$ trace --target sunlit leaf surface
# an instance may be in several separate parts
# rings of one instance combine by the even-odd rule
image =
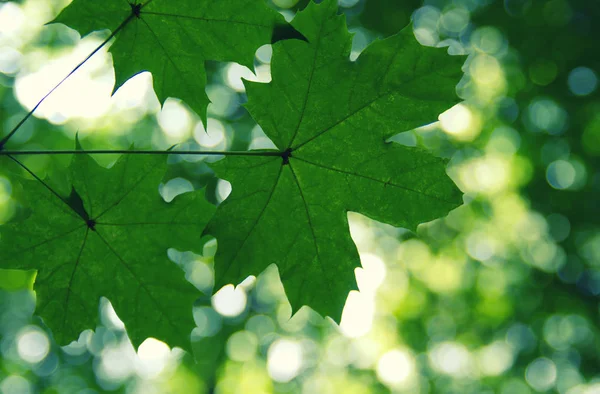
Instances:
[[[124,156],[109,170],[101,167],[88,155],[80,154],[75,156],[70,168],[72,191],[69,197],[61,197],[37,180],[22,180],[23,187],[31,213],[27,219],[0,227],[0,260],[2,268],[37,270],[34,288],[37,295],[37,312],[53,331],[57,341],[65,345],[85,329],[96,326],[98,303],[101,296],[109,298],[118,314],[127,325],[130,338],[137,345],[150,336],[164,340],[173,345],[188,348],[190,333],[193,327],[192,306],[199,293],[184,277],[184,272],[167,258],[167,248],[172,247],[182,250],[196,250],[203,227],[214,211],[214,207],[204,199],[202,191],[185,193],[168,204],[160,197],[157,187],[165,172],[165,158],[160,156]]]
[[[205,120],[209,100],[205,92],[206,78],[204,63],[208,60],[235,61],[251,67],[255,51],[259,46],[290,37],[301,38],[295,31],[285,24],[283,17],[269,7],[261,0],[230,0],[226,1],[196,0],[173,1],[157,0],[131,4],[124,0],[93,1],[85,0],[74,0],[54,21],[73,27],[83,36],[97,30],[109,29],[116,33],[116,38],[110,49],[112,53],[116,76],[115,90],[134,75],[147,70],[153,74],[155,91],[161,103],[168,97],[180,97]]]
[[[416,42],[410,29],[373,44],[363,52],[356,62],[349,61],[351,37],[346,28],[344,17],[337,15],[336,1],[326,1],[318,5],[312,4],[294,19],[293,25],[306,36],[310,43],[295,41],[282,42],[274,45],[273,84],[248,83],[249,112],[283,153],[282,157],[230,157],[213,165],[218,175],[232,183],[233,193],[220,207],[206,230],[220,241],[215,270],[217,288],[226,283],[238,283],[251,274],[257,274],[273,263],[277,264],[288,297],[295,311],[304,304],[339,321],[348,292],[355,287],[354,269],[360,265],[356,248],[350,237],[346,214],[351,211],[362,213],[374,219],[414,230],[418,224],[446,214],[461,203],[461,194],[445,173],[445,161],[420,150],[385,141],[393,135],[434,121],[439,113],[453,105],[457,100],[454,87],[461,75],[462,57],[449,57],[444,49],[424,48]]]

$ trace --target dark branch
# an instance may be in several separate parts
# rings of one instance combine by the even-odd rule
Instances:
[[[291,154],[287,152],[269,151],[175,151],[153,150],[142,151],[120,150],[61,150],[43,151],[33,150],[11,151],[6,150],[4,151],[0,151],[0,156],[7,155],[11,156],[24,155],[55,155],[78,154],[114,154],[137,155],[196,155],[215,156],[219,155],[228,156],[251,156],[270,157],[277,156],[284,157],[287,153],[287,157],[291,156]]]

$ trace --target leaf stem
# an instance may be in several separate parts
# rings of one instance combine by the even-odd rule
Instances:
[[[0,151],[2,151],[5,145],[10,139],[33,114],[46,99],[68,79],[92,57],[123,29],[133,18],[135,14],[131,14],[96,48],[83,60],[76,66],[56,85],[44,96],[39,101],[21,120],[0,142]]]
[[[203,151],[199,150],[185,151],[148,150],[144,151],[118,150],[32,150],[12,151],[6,150],[4,151],[0,151],[0,156],[7,155],[7,156],[28,155],[56,155],[79,154],[114,154],[137,155],[197,155],[214,156],[218,155],[229,156],[249,156],[272,157],[282,157],[284,153],[276,151]]]
[[[26,166],[21,162],[15,158],[11,155],[8,155],[8,157],[21,167],[35,179],[39,182],[51,193],[61,201],[68,206],[70,210],[71,210],[79,216],[77,217],[82,217],[77,211],[73,209],[70,204],[51,187],[44,181]],[[1,154],[5,152],[0,152]]]

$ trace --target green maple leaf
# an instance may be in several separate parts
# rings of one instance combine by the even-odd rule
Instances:
[[[205,120],[209,100],[205,92],[206,78],[204,64],[205,60],[234,61],[252,68],[256,49],[261,46],[285,38],[303,38],[286,23],[282,16],[267,6],[264,0],[228,0],[224,1],[204,0],[149,0],[143,3],[130,4],[125,0],[74,0],[53,22],[62,23],[75,29],[83,36],[97,30],[110,29],[117,32],[115,42],[110,48],[113,58],[116,77],[115,91],[130,78],[143,71],[149,71],[153,74],[154,89],[162,104],[168,96],[181,98]]]
[[[229,157],[212,165],[218,176],[231,182],[234,191],[219,207],[206,232],[215,236],[219,243],[215,264],[216,288],[228,283],[238,283],[249,275],[258,273],[271,264],[277,264],[288,297],[294,310],[305,304],[339,321],[348,292],[355,287],[354,269],[360,265],[358,253],[349,233],[347,211],[358,212],[376,220],[414,230],[418,224],[438,217],[461,204],[461,194],[445,172],[446,161],[419,149],[385,142],[390,136],[435,121],[438,114],[456,103],[455,86],[462,74],[463,57],[449,57],[446,50],[419,46],[409,28],[390,38],[376,42],[366,49],[356,62],[349,61],[351,38],[334,0],[327,0],[319,5],[312,3],[291,22],[310,42],[286,41],[274,45],[271,84],[246,83],[249,99],[247,108],[282,153],[280,157]]]
[[[70,176],[73,190],[68,198],[61,197],[40,181],[22,180],[24,195],[32,211],[25,220],[0,226],[0,268],[6,269],[37,270],[34,288],[37,296],[37,312],[53,331],[58,343],[65,344],[77,337],[81,331],[95,325],[99,298],[105,296],[110,299],[116,311],[127,326],[129,336],[136,347],[150,335],[172,345],[188,349],[191,330],[195,326],[192,315],[193,303],[200,294],[185,278],[184,272],[167,258],[167,248],[172,247],[182,250],[198,250],[200,237],[205,224],[214,212],[214,207],[206,201],[201,191],[186,193],[166,204],[159,194],[158,185],[165,173],[166,165],[164,157],[124,155],[110,170],[100,167],[88,154],[78,154],[70,165]]]

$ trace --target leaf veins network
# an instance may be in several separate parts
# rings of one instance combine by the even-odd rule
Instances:
[[[360,266],[359,256],[350,236],[347,219],[347,211],[357,212],[379,221],[414,230],[418,224],[441,216],[461,204],[461,193],[445,173],[446,161],[419,149],[385,142],[391,136],[435,121],[439,114],[456,103],[455,86],[462,74],[463,57],[449,57],[444,49],[422,47],[415,39],[409,26],[397,35],[371,44],[355,62],[350,61],[352,38],[347,30],[344,17],[337,14],[337,1],[326,0],[319,5],[312,3],[292,21],[292,25],[306,37],[308,42],[294,40],[278,42],[273,49],[272,84],[246,83],[249,100],[247,109],[281,153],[281,157],[229,157],[212,165],[218,176],[231,182],[234,191],[219,207],[206,232],[215,236],[219,243],[215,264],[216,288],[228,283],[239,283],[249,275],[258,274],[271,264],[277,264],[286,293],[295,311],[304,304],[339,321],[348,292],[355,288],[354,269]]]
[[[34,288],[37,296],[37,312],[52,330],[59,344],[66,344],[84,330],[96,325],[99,298],[103,296],[109,298],[118,314],[127,326],[129,336],[136,347],[149,336],[186,349],[190,348],[190,333],[195,325],[192,316],[193,304],[200,294],[184,277],[184,272],[167,258],[167,248],[172,247],[182,250],[197,250],[202,230],[214,211],[214,206],[207,202],[201,191],[182,194],[168,204],[159,195],[157,187],[165,173],[166,163],[164,157],[124,155],[110,170],[100,167],[89,155],[77,154],[70,167],[71,194],[65,198],[40,179],[22,181],[27,206],[32,208],[27,219],[0,226],[0,268],[37,270]]]
[[[205,92],[206,82],[205,60],[234,61],[252,68],[255,51],[260,46],[288,38],[304,38],[287,24],[281,15],[267,6],[264,0],[229,0],[225,1],[203,0],[151,0],[141,3],[129,3],[125,0],[105,0],[101,1],[75,0],[52,22],[62,23],[78,31],[82,36],[98,30],[111,29],[115,40],[111,47],[116,78],[115,90],[130,78],[143,71],[149,71],[153,74],[154,89],[162,104],[168,96],[182,99],[206,121],[206,110],[209,100]]]

